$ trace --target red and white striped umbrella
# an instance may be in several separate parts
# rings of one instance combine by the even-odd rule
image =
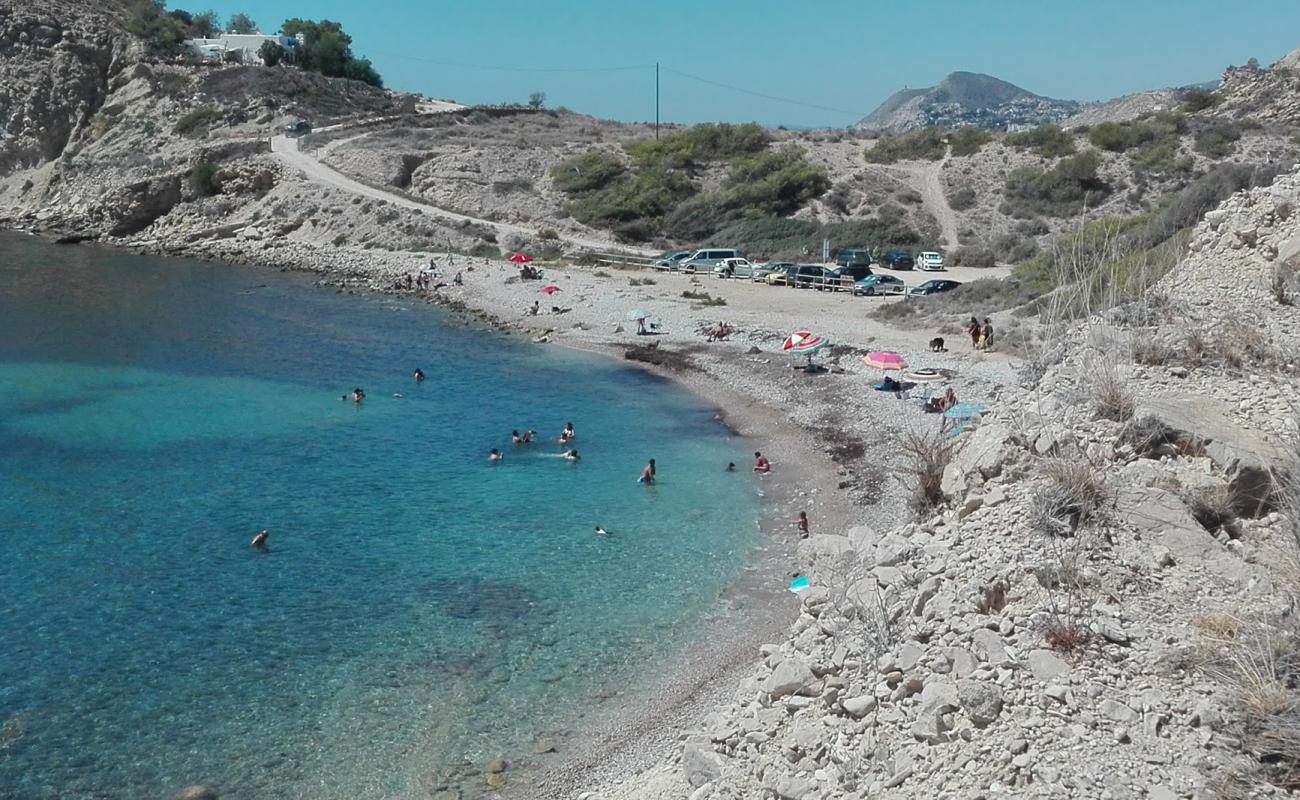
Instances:
[[[783,342],[783,350],[798,355],[810,355],[831,343],[827,340],[816,334],[806,330],[796,331]]]
[[[863,363],[870,367],[886,371],[893,371],[905,369],[907,364],[903,357],[897,353],[885,351],[873,351],[863,358]]]

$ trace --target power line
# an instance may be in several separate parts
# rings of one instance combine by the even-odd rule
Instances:
[[[866,116],[864,112],[858,112],[821,105],[755,91],[693,75],[666,67],[663,71],[706,84],[761,98],[844,115],[859,118]]]
[[[612,66],[594,67],[522,67],[498,65],[459,63],[402,54],[381,52],[377,55],[455,68],[530,73],[583,73],[606,72],[647,71],[655,69],[653,64],[645,65]]]

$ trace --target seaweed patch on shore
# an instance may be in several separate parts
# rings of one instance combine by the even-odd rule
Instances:
[[[656,342],[649,345],[635,345],[628,348],[624,351],[624,359],[649,364],[677,372],[700,371],[701,368],[697,365],[689,352],[676,350],[661,349]]]

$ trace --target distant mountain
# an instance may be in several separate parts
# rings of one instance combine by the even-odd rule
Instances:
[[[922,89],[906,89],[894,94],[854,127],[899,132],[934,126],[953,127],[972,125],[993,129],[1017,128],[1059,122],[1079,110],[1080,104],[1073,101],[1053,99],[1037,95],[1015,85],[988,75],[955,71],[936,86]]]

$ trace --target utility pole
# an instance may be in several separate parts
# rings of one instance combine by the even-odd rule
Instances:
[[[655,65],[655,104],[656,108],[655,117],[655,139],[659,140],[660,112],[660,66],[658,61]]]

